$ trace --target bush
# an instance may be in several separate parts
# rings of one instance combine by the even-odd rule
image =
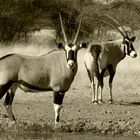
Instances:
[[[102,15],[105,12],[109,14],[119,21],[122,25],[128,26],[136,30],[140,27],[139,21],[140,21],[139,17],[140,11],[140,2],[134,1],[133,0],[123,1],[119,0],[105,5],[103,3],[95,2],[92,0],[35,0],[6,0],[4,1],[0,1],[0,42],[7,42],[16,41],[21,38],[25,38],[26,41],[28,36],[31,32],[38,31],[44,28],[51,28],[57,30],[57,39],[60,40],[62,39],[62,35],[61,31],[59,18],[58,13],[60,12],[62,16],[66,32],[69,39],[73,38],[77,29],[79,22],[79,17],[83,11],[83,17],[82,25],[79,36],[80,40],[93,38],[94,36],[100,37],[107,32],[105,31],[112,28],[104,23],[94,19],[95,17],[104,20],[108,21],[108,19]]]

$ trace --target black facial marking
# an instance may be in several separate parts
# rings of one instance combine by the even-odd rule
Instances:
[[[75,45],[71,43],[70,43],[67,45],[71,48]]]
[[[132,43],[131,42],[130,49],[131,47],[131,51],[135,51]]]
[[[74,51],[72,50],[71,49],[68,53],[68,58],[66,59],[71,60],[75,60],[74,55]]]
[[[132,43],[130,39],[127,39],[126,38],[125,43],[127,47],[126,50],[127,48],[127,53],[129,56],[131,52],[134,51],[135,51]]]

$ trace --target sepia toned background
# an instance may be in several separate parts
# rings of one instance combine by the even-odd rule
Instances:
[[[71,87],[64,98],[63,109],[61,115],[61,124],[57,128],[54,124],[53,96],[52,92],[34,93],[25,93],[18,88],[13,104],[13,111],[17,120],[16,124],[12,124],[6,114],[3,104],[4,97],[0,102],[0,131],[31,132],[39,133],[58,132],[89,132],[94,134],[109,135],[140,136],[140,55],[140,9],[140,0],[65,0],[61,1],[51,0],[7,0],[3,1],[0,1],[0,57],[10,53],[17,53],[27,55],[39,56],[53,50],[58,42],[63,42],[61,30],[58,16],[58,12],[61,13],[65,24],[65,28],[69,38],[72,38],[76,30],[77,30],[78,20],[83,11],[83,19],[78,42],[88,42],[92,43],[118,39],[121,38],[120,34],[114,29],[113,29],[107,24],[97,21],[96,18],[104,20],[110,23],[111,21],[105,17],[103,13],[106,12],[122,24],[130,36],[135,35],[137,38],[134,44],[138,57],[134,59],[127,56],[126,58],[119,63],[113,85],[113,97],[115,102],[112,106],[108,104],[109,89],[108,84],[108,78],[105,78],[105,87],[103,96],[104,104],[97,106],[93,105],[91,99],[91,93],[90,84],[84,64],[83,59],[85,53],[85,49],[80,50],[78,53],[78,72]]]

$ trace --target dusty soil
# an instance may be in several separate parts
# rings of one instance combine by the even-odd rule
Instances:
[[[103,98],[105,103],[102,105],[93,105],[91,101],[90,94],[91,93],[90,84],[88,77],[84,67],[83,62],[80,65],[79,70],[71,87],[69,91],[66,93],[63,104],[63,109],[61,113],[60,119],[60,124],[54,126],[54,118],[53,101],[53,96],[52,92],[34,93],[25,93],[19,89],[17,90],[15,98],[13,104],[13,111],[17,120],[16,123],[12,123],[9,119],[2,104],[4,99],[0,101],[1,104],[0,109],[0,131],[25,132],[31,133],[33,132],[37,133],[60,132],[79,132],[86,133],[88,132],[99,135],[115,135],[140,136],[140,87],[140,80],[138,79],[138,75],[136,75],[135,71],[130,73],[131,69],[129,71],[124,73],[122,69],[127,67],[128,62],[136,66],[136,64],[130,61],[122,63],[118,69],[118,74],[114,80],[114,96],[115,103],[112,105],[108,105],[108,100],[109,90],[107,84],[107,79],[105,82],[106,86],[104,92]],[[138,66],[138,72],[140,72],[140,68]],[[82,59],[82,55],[79,60]],[[138,58],[136,62],[140,60]],[[134,78],[133,82],[131,80]]]

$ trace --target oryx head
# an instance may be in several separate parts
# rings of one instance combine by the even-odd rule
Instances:
[[[105,14],[105,15],[114,21],[117,25],[121,27],[121,30],[119,27],[115,26],[112,27],[114,27],[118,30],[123,37],[123,42],[122,43],[124,47],[124,51],[125,55],[128,55],[134,58],[137,57],[137,54],[133,46],[133,42],[135,41],[136,37],[137,36],[134,36],[130,38],[128,34],[122,25],[117,21],[109,15],[107,14]]]
[[[73,69],[74,68],[76,63],[77,63],[77,51],[81,48],[85,46],[85,44],[79,45],[75,44],[77,43],[77,40],[80,29],[82,18],[81,16],[79,24],[78,29],[73,42],[71,43],[69,43],[65,32],[63,23],[62,18],[60,12],[59,15],[61,26],[62,31],[64,39],[65,44],[64,46],[61,44],[59,44],[59,48],[60,46],[63,47],[66,53],[67,65],[67,66],[69,69]]]
[[[130,56],[134,58],[137,57],[137,54],[133,46],[133,42],[135,41],[136,37],[135,36],[131,37],[131,38],[127,36],[128,37],[124,37],[123,42],[124,46],[125,54]]]

